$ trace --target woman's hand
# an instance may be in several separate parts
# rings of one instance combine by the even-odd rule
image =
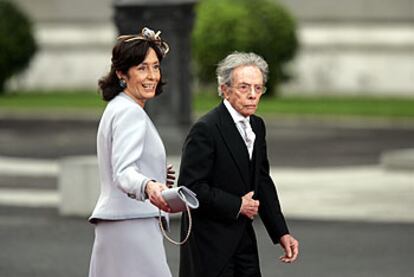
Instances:
[[[166,183],[167,187],[171,188],[174,184],[176,178],[175,177],[175,171],[173,170],[173,166],[174,165],[170,164],[167,166],[167,170]]]
[[[160,209],[166,212],[170,212],[171,210],[167,203],[164,199],[161,194],[162,191],[169,188],[164,184],[158,182],[150,181],[149,181],[146,186],[145,191],[151,203]]]

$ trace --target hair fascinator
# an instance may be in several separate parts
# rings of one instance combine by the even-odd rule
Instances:
[[[122,35],[117,37],[118,40],[122,40],[124,42],[129,42],[137,40],[144,40],[152,42],[156,45],[161,52],[164,57],[166,56],[166,55],[169,51],[169,45],[163,40],[160,38],[161,31],[157,31],[156,33],[148,27],[144,27],[141,32],[140,34],[134,35]]]

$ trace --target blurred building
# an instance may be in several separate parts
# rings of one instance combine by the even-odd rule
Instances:
[[[21,89],[39,89],[43,90],[58,89],[96,89],[98,79],[109,71],[112,46],[115,40],[116,30],[112,20],[112,13],[111,0],[37,0],[33,1],[21,0],[11,0],[18,4],[31,18],[34,23],[36,37],[40,47],[39,51],[33,60],[29,69],[21,75],[13,79],[11,83],[12,88]]]
[[[353,0],[343,1],[321,0],[279,0],[287,6],[298,19],[301,50],[296,60],[291,64],[291,71],[295,77],[290,83],[284,86],[284,93],[289,94],[299,93],[309,95],[320,93],[331,95],[343,94],[354,95],[365,95],[370,94],[396,96],[414,96],[414,0]],[[36,36],[41,48],[28,70],[23,74],[13,79],[10,84],[14,89],[96,88],[97,79],[108,71],[111,49],[116,33],[112,20],[112,0],[38,0],[34,1],[14,0],[30,15],[35,23]]]
[[[300,26],[299,31],[302,48],[292,70],[297,79],[285,88],[291,93],[295,91],[310,94],[322,92],[329,95],[345,94],[360,95],[370,94],[395,96],[394,95],[414,96],[414,0],[353,0],[343,1],[321,0],[283,0],[297,18]]]

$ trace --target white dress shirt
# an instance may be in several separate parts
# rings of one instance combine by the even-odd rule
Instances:
[[[251,127],[250,122],[250,117],[245,117],[235,110],[231,104],[228,100],[224,99],[223,103],[229,112],[242,138],[246,145],[249,154],[250,160],[252,157],[254,147],[255,135]],[[243,121],[246,126],[244,128],[243,126]]]
[[[159,215],[159,209],[146,200],[144,191],[146,184],[149,180],[155,180],[162,183],[166,183],[166,174],[167,170],[165,149],[161,139],[154,125],[141,106],[126,94],[122,92],[108,103],[100,122],[97,135],[97,153],[101,188],[101,192],[95,208],[90,218],[92,222],[97,219],[115,220],[135,218],[147,218]]]

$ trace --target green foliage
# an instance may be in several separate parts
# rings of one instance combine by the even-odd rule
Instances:
[[[96,91],[66,91],[61,90],[57,91],[37,91],[23,92],[17,91],[8,93],[0,98],[0,110],[9,109],[37,109],[42,110],[67,108],[80,109],[99,109],[105,106],[107,102],[104,102]]]
[[[311,117],[335,119],[337,117],[360,117],[397,120],[400,119],[414,121],[414,98],[395,98],[373,97],[327,97],[319,96],[310,98],[302,97],[289,97],[269,98],[261,99],[257,113],[262,116],[290,116]],[[26,112],[43,113],[53,116],[53,112],[64,113],[71,113],[77,115],[80,113],[86,112],[99,115],[107,103],[101,99],[96,91],[37,91],[23,92],[17,91],[0,97],[0,111],[5,112],[17,112],[23,114]],[[194,111],[198,115],[204,114],[220,103],[221,99],[213,90],[195,93],[193,100]]]
[[[227,55],[235,51],[254,52],[264,57],[268,63],[270,71],[268,84],[269,92],[273,91],[280,82],[286,80],[289,76],[286,71],[285,66],[295,55],[298,49],[298,41],[296,33],[296,25],[294,19],[284,7],[274,1],[266,0],[201,0],[196,9],[197,16],[192,36],[193,48],[193,53],[197,68],[197,74],[201,82],[213,82],[215,78],[215,71],[217,63]]]
[[[7,79],[13,75],[23,70],[28,65],[36,50],[36,44],[33,36],[31,23],[27,17],[14,3],[7,0],[0,0],[0,95],[4,90],[4,85]]]
[[[367,118],[388,119],[407,119],[411,122],[414,118],[414,98],[399,98],[377,97],[349,97],[345,96],[339,97],[327,97],[319,96],[310,98],[302,97],[294,97],[262,98],[258,107],[257,114],[263,116],[293,116],[310,117],[334,119],[339,117],[358,118],[363,117]],[[217,95],[211,91],[205,91],[194,96],[194,111],[199,114],[204,114],[219,104],[221,100]]]

